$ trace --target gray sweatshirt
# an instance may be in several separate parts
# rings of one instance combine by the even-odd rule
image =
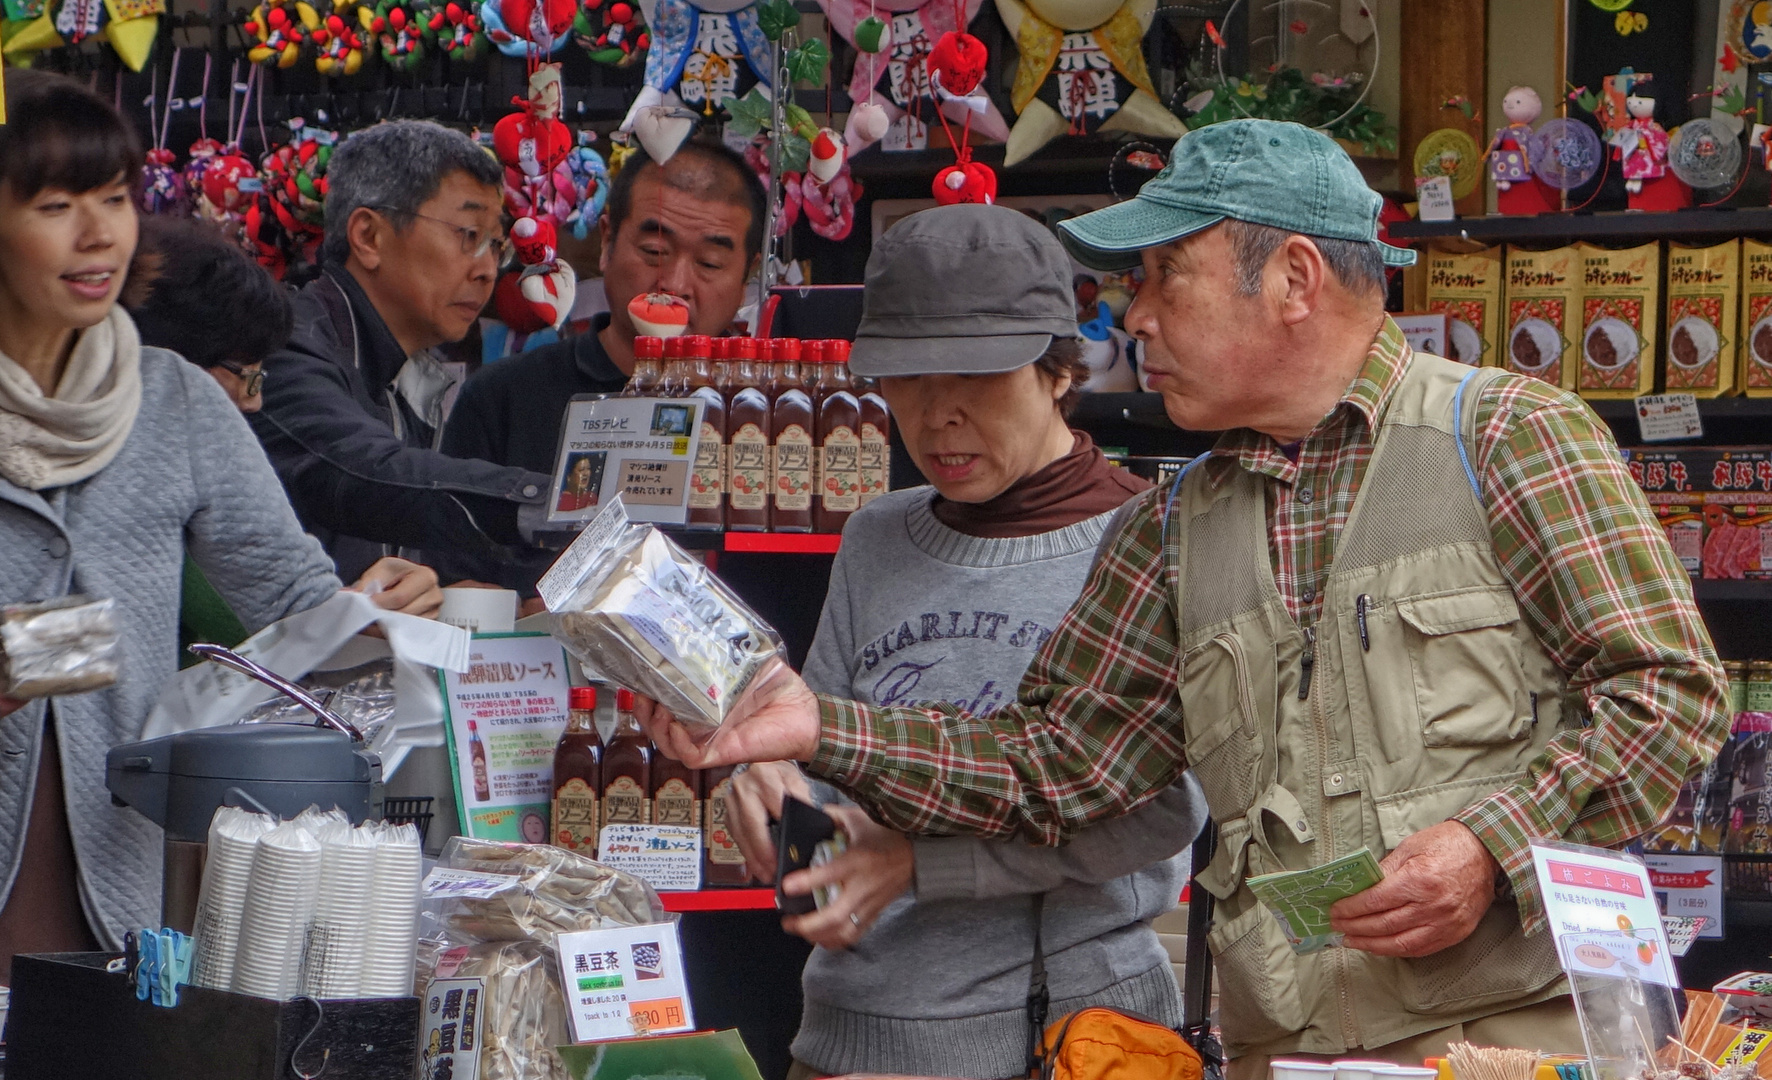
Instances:
[[[1028,1031],[1024,1009],[1033,949],[1032,896],[1047,892],[1043,931],[1054,1017],[1093,1004],[1131,1009],[1173,1026],[1181,1022],[1181,1003],[1169,961],[1148,920],[1174,907],[1187,875],[1185,853],[1207,816],[1203,798],[1191,775],[1131,815],[1091,827],[1062,849],[965,837],[915,839],[915,889],[893,902],[852,951],[815,950],[804,971],[804,1020],[793,1046],[794,1057],[825,1073],[870,1072],[997,1078],[1023,1075]],[[1080,593],[1111,513],[1040,535],[1008,539],[977,539],[946,527],[931,511],[932,487],[890,492],[850,518],[804,676],[813,689],[883,706],[952,700],[981,713],[1010,702],[1029,663]],[[814,785],[821,798],[837,797],[828,785]]]

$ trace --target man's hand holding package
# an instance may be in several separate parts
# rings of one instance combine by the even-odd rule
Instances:
[[[811,690],[799,675],[781,664],[766,685],[759,687],[748,713],[729,715],[712,737],[700,745],[663,705],[641,695],[636,698],[636,717],[657,746],[667,755],[697,769],[751,762],[808,761],[817,749],[820,729],[818,704]]]
[[[1331,909],[1331,928],[1344,935],[1344,945],[1384,956],[1423,957],[1456,944],[1470,935],[1494,900],[1497,862],[1473,832],[1460,822],[1446,821],[1408,836],[1380,864],[1385,880],[1364,891],[1336,903]]]

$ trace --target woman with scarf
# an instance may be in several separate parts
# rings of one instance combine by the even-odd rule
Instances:
[[[104,783],[106,749],[137,737],[162,684],[176,669],[181,568],[187,551],[251,630],[321,603],[341,587],[319,544],[303,533],[257,441],[218,382],[174,353],[142,345],[134,323],[118,303],[135,250],[139,228],[131,194],[144,157],[136,139],[107,102],[64,77],[9,67],[4,74],[9,122],[0,126],[0,605],[80,595],[114,600],[121,639],[118,682],[105,690],[22,702],[0,697],[0,984],[6,980],[14,953],[119,949],[126,931],[159,924],[161,843],[158,830],[137,812],[111,805]],[[360,580],[383,608],[429,615],[442,602],[432,571],[389,559]]]
[[[899,222],[874,247],[867,265],[865,309],[850,365],[859,374],[878,377],[906,449],[930,485],[889,492],[849,518],[803,677],[816,690],[881,706],[950,701],[982,714],[1014,698],[1022,674],[1077,597],[1119,507],[1149,484],[1111,464],[1066,418],[1089,371],[1082,360],[1069,260],[1054,235],[1025,215],[993,205],[963,205],[924,211]],[[1191,775],[1127,817],[1093,826],[1063,849],[963,838],[911,838],[886,829],[788,762],[753,765],[733,779],[734,829],[752,873],[769,881],[777,858],[767,827],[786,795],[825,804],[849,838],[846,854],[782,883],[790,895],[835,883],[840,893],[816,913],[784,919],[784,928],[818,945],[807,964],[793,1079],[854,1072],[996,1078],[1027,1075],[1030,1026],[1025,1009],[1036,948],[1044,955],[1053,1019],[1087,1006],[1110,1005],[1179,1026],[1182,1005],[1168,957],[1149,921],[1174,907],[1187,874],[1185,855],[1207,814]]]

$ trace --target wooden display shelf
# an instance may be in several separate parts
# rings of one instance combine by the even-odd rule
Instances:
[[[1668,212],[1637,212],[1561,213],[1532,216],[1491,216],[1462,218],[1443,222],[1407,221],[1389,226],[1389,236],[1396,241],[1444,239],[1494,243],[1546,243],[1577,240],[1611,240],[1643,242],[1667,238],[1720,239],[1744,235],[1772,235],[1772,207],[1694,209]]]
[[[775,904],[773,888],[710,888],[696,891],[660,892],[659,896],[666,910],[674,913],[697,912],[761,910],[774,910]]]

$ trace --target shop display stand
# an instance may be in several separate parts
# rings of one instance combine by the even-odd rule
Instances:
[[[1659,212],[1619,211],[1545,214],[1534,216],[1492,216],[1460,218],[1449,221],[1410,221],[1391,224],[1388,235],[1396,242],[1443,239],[1493,243],[1552,244],[1575,240],[1633,242],[1664,239],[1709,239],[1715,242],[1745,235],[1772,235],[1772,207],[1714,208]]]

